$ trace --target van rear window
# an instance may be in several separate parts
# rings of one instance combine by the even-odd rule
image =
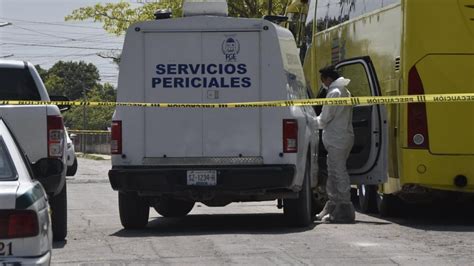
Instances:
[[[39,93],[35,83],[28,69],[10,68],[0,68],[0,100],[41,100],[41,97]]]

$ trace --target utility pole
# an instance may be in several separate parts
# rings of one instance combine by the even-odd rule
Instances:
[[[86,106],[84,103],[83,108],[83,130],[87,130],[87,113]],[[82,145],[83,149],[82,150],[83,154],[86,154],[86,140],[87,136],[86,134],[82,134]],[[85,86],[83,86],[83,96],[84,102],[87,102],[87,92]]]
[[[268,0],[268,14],[266,15],[272,15],[272,13],[273,5],[272,0]]]

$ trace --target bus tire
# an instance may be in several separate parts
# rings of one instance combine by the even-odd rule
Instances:
[[[301,191],[299,193],[299,197],[295,199],[285,199],[283,204],[284,216],[287,222],[290,226],[301,227],[306,227],[310,225],[313,220],[312,211],[313,192],[311,186],[311,181],[309,167],[310,160],[307,160],[305,170],[304,178]]]
[[[53,241],[62,241],[66,239],[67,233],[67,187],[65,182],[64,185],[60,193],[50,198],[51,216],[52,223]]]
[[[164,217],[183,217],[185,216],[193,209],[195,202],[189,201],[180,200],[168,197],[163,197],[159,199],[159,201],[154,206],[155,211],[159,214]]]
[[[148,202],[144,198],[133,192],[118,192],[119,204],[119,208],[120,218],[122,226],[126,229],[140,229],[145,228],[148,223],[149,215],[149,209]]]
[[[377,198],[377,194],[378,186],[376,185],[358,185],[358,193],[359,207],[361,212],[366,214],[373,213],[377,213],[378,211]]]

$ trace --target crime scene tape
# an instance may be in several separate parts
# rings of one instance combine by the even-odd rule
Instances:
[[[0,100],[0,105],[62,105],[79,106],[102,107],[136,107],[159,108],[244,108],[267,107],[313,106],[318,105],[337,105],[341,106],[348,105],[401,104],[418,103],[447,103],[474,102],[474,93],[461,93],[459,94],[440,94],[418,95],[386,96],[358,97],[349,97],[317,99],[303,99],[253,102],[229,103],[144,103],[122,102],[100,102],[78,101],[39,101],[17,100]]]
[[[105,130],[68,130],[68,133],[73,134],[89,134],[93,135],[104,134],[109,134],[112,132]]]

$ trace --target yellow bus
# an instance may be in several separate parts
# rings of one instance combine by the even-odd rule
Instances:
[[[306,30],[307,51],[304,57],[305,75],[313,95],[317,95],[320,86],[318,69],[329,65],[342,64],[339,70],[343,76],[352,80],[348,87],[354,96],[373,96],[373,90],[365,89],[372,82],[378,83],[382,95],[474,93],[474,0],[311,0],[307,15]],[[474,103],[423,104],[413,104],[387,105],[388,169],[381,185],[358,185],[359,201],[364,212],[378,211],[383,215],[391,215],[396,208],[395,201],[415,202],[429,200],[439,196],[472,196],[474,191]],[[345,67],[353,58],[368,60],[373,67],[375,81],[370,81],[369,72],[357,67]]]

